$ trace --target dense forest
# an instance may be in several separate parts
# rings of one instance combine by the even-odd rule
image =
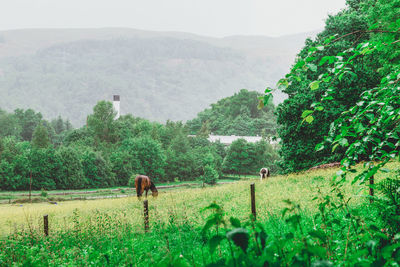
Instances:
[[[264,140],[255,144],[239,139],[227,148],[219,142],[211,143],[201,134],[196,137],[188,137],[188,129],[183,123],[168,121],[163,124],[128,115],[115,119],[116,114],[110,102],[100,101],[93,109],[93,113],[88,116],[87,125],[74,130],[70,123],[59,117],[49,122],[44,119],[41,114],[31,110],[15,110],[14,114],[0,111],[0,122],[2,126],[0,130],[0,189],[5,190],[27,190],[32,180],[32,189],[64,189],[127,186],[130,178],[140,174],[146,174],[155,181],[200,180],[212,184],[225,174],[257,174],[261,166],[269,166],[276,172],[275,163],[278,153]]]
[[[250,92],[244,89],[230,97],[224,98],[220,100],[216,103],[211,105],[211,108],[205,110],[199,113],[196,118],[187,122],[186,124],[190,133],[192,134],[207,133],[212,133],[218,135],[258,136],[272,137],[276,136],[276,117],[274,113],[274,105],[270,103],[259,110],[258,106],[259,98],[263,95],[257,92]]]

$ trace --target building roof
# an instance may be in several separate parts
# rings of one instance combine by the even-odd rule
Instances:
[[[239,139],[244,139],[248,142],[253,143],[255,143],[262,140],[262,137],[260,136],[239,136],[233,135],[229,136],[217,135],[209,135],[208,139],[210,142],[214,142],[218,141],[225,145],[229,145],[233,142]],[[269,140],[269,143],[272,144],[277,144],[279,140],[275,141]],[[188,136],[195,137],[195,135],[194,135],[190,135]]]

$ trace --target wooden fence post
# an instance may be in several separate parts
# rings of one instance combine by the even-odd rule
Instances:
[[[48,222],[48,215],[44,215],[44,235],[47,236],[49,235]]]
[[[31,198],[32,184],[32,171],[30,171],[30,176],[29,191],[29,200],[31,204],[32,202]]]
[[[369,179],[370,188],[369,189],[369,195],[371,196],[370,199],[370,203],[374,202],[373,201],[374,191],[373,184],[374,186],[374,176],[371,176]]]
[[[255,185],[253,182],[250,186],[251,196],[251,208],[252,214],[254,218],[255,221],[256,218],[256,213],[255,196]]]
[[[146,233],[149,229],[149,221],[148,206],[148,201],[147,199],[143,201],[144,205],[144,223],[145,231]]]

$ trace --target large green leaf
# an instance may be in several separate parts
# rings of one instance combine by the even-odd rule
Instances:
[[[318,89],[320,85],[320,81],[315,81],[311,82],[309,86],[311,90],[316,90]]]
[[[213,254],[216,248],[225,237],[220,235],[216,235],[212,237],[209,241],[209,245],[210,253]]]
[[[232,226],[236,228],[240,228],[241,226],[240,220],[236,218],[232,217],[230,217],[230,222]]]
[[[243,228],[237,228],[233,230],[228,232],[226,235],[228,239],[233,241],[235,245],[239,246],[244,252],[246,252],[248,245],[249,239],[249,235],[247,230]]]

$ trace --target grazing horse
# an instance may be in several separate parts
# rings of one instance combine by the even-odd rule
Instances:
[[[267,168],[261,168],[260,171],[260,179],[261,181],[266,178],[270,176],[270,170]]]
[[[154,197],[158,196],[158,192],[154,184],[150,179],[148,176],[142,175],[138,175],[135,179],[135,186],[137,194],[137,197],[141,197],[145,189],[146,193],[146,198],[149,188],[152,192],[152,196]]]

